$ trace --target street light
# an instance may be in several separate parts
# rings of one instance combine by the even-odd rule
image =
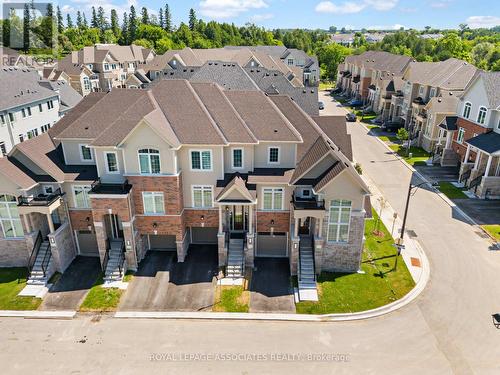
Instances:
[[[417,189],[422,186],[428,184],[432,186],[438,185],[435,183],[431,183],[426,181],[416,185],[413,185],[410,180],[404,213],[402,226],[400,236],[395,242],[394,246],[398,249],[394,270],[397,270],[398,257],[400,256],[401,252],[404,248],[404,235],[407,217],[408,210],[409,206],[410,198],[412,195],[412,191]]]

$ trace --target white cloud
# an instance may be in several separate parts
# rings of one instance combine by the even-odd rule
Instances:
[[[263,0],[203,0],[199,2],[200,13],[203,15],[211,18],[218,19],[234,17],[238,16],[242,13],[246,12],[252,9],[260,9],[267,8],[268,4]]]
[[[491,28],[500,25],[500,17],[492,16],[471,16],[466,19],[466,22],[469,27],[474,29],[475,28]]]
[[[62,12],[67,13],[71,13],[75,12],[75,8],[71,7],[73,6],[68,5],[64,5],[61,9]]]
[[[402,28],[406,28],[404,25],[400,24],[396,24],[392,25],[375,25],[367,27],[365,28],[368,30],[399,30]]]
[[[391,9],[395,7],[399,0],[363,0],[357,2],[351,1],[345,2],[341,4],[337,5],[331,1],[323,1],[317,4],[315,8],[316,12],[323,13],[343,14],[347,14],[358,13],[365,9],[370,8],[379,11],[386,11]]]
[[[270,13],[266,13],[262,14],[256,14],[250,17],[250,20],[253,22],[257,22],[267,20],[274,18],[274,14]]]
[[[430,4],[431,7],[434,8],[438,9],[447,8],[450,4],[453,1],[451,0],[439,0],[435,1],[432,1]]]
[[[78,10],[85,13],[87,19],[90,23],[91,13],[91,9],[93,5],[96,10],[100,6],[104,9],[106,16],[109,20],[111,10],[115,9],[120,18],[121,18],[124,12],[130,13],[130,6],[134,6],[136,10],[136,14],[140,17],[141,7],[138,6],[137,0],[126,0],[121,3],[117,4],[112,3],[107,0],[70,0],[75,6],[67,13],[74,13]],[[150,9],[148,7],[148,12],[155,12]]]

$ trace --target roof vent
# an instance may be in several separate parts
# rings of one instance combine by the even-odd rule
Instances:
[[[303,92],[304,93],[308,92],[304,89]]]
[[[216,62],[213,64],[217,66],[219,64]]]
[[[258,74],[260,71],[260,69],[257,69]]]
[[[86,127],[83,129],[87,130],[90,128],[88,127]]]
[[[276,129],[274,129],[274,133],[278,133],[278,130]]]
[[[208,65],[212,65],[212,62],[209,62]]]
[[[266,72],[266,76],[269,76],[271,74],[267,73]]]

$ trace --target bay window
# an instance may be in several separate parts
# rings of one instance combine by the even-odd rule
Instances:
[[[330,242],[348,242],[348,238],[349,226],[351,211],[351,201],[347,200],[332,200],[330,203],[328,225],[328,229],[327,240]]]

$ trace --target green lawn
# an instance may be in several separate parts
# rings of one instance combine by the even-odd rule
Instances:
[[[244,290],[244,286],[218,286],[216,293],[214,306],[212,311],[221,312],[249,312],[249,292]]]
[[[17,294],[26,286],[27,270],[26,268],[17,267],[15,268],[0,268],[0,310],[36,310],[39,306],[42,300],[34,297],[21,297]]]
[[[452,199],[467,199],[468,197],[463,193],[462,189],[456,187],[449,182],[439,182],[439,184],[438,189],[449,198]]]
[[[500,241],[500,225],[498,224],[494,225],[482,225],[482,228],[486,230],[490,235],[498,241]]]
[[[135,274],[135,271],[128,270],[125,274],[123,280],[125,282],[131,282]]]
[[[395,136],[390,136],[382,135],[378,137],[385,142],[392,143],[394,143],[398,141],[398,138]]]
[[[389,147],[405,160],[408,164],[413,165],[424,164],[426,160],[428,160],[431,154],[419,147],[413,147],[415,146],[410,147],[410,152],[412,155],[411,159],[408,155],[407,149],[399,145],[390,145]]]
[[[394,241],[385,227],[381,222],[379,228],[381,236],[373,235],[377,215],[374,211],[374,218],[366,221],[365,233],[366,239],[361,268],[364,273],[347,274],[343,273],[322,273],[318,280],[319,302],[301,302],[295,305],[297,313],[320,314],[358,312],[376,308],[393,302],[407,294],[415,284],[401,256],[398,259],[397,270],[394,270],[396,249],[392,245]]]
[[[85,312],[104,312],[115,311],[119,303],[123,290],[116,288],[102,288],[103,281],[103,277],[101,276],[90,290],[80,307],[80,311]]]
[[[332,82],[326,82],[320,81],[319,86],[319,90],[329,90],[333,88],[334,88],[335,84]]]

